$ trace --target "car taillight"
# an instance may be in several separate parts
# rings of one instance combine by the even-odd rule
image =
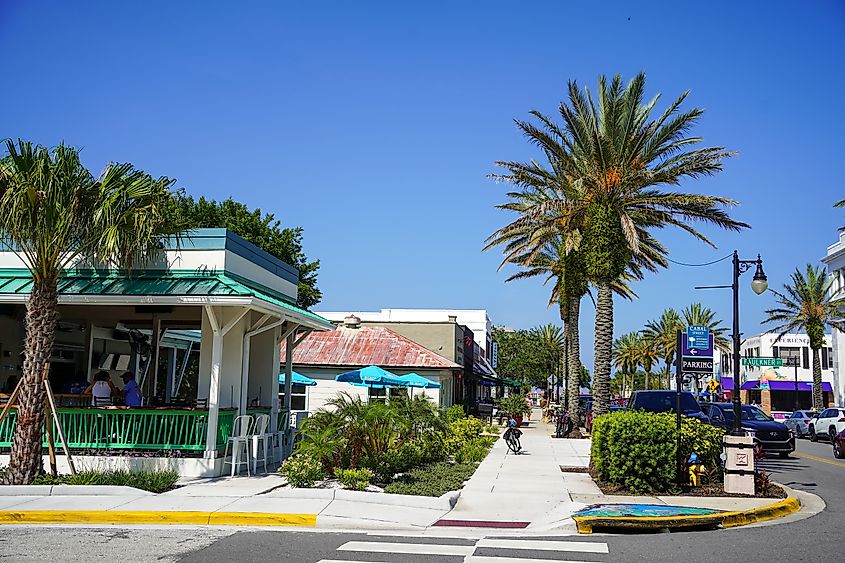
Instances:
[[[809,422],[809,420],[805,419],[803,421],[804,424],[808,424]]]
[[[845,417],[843,417],[839,419],[838,422],[845,422]]]

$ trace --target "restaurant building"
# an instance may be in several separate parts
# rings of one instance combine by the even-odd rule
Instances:
[[[50,367],[50,381],[57,398],[59,418],[73,455],[89,466],[174,468],[185,476],[219,476],[223,471],[223,453],[236,415],[270,415],[270,428],[281,432],[273,452],[279,460],[289,444],[289,405],[279,405],[279,353],[283,340],[292,351],[308,333],[335,329],[327,320],[296,306],[299,271],[225,229],[197,229],[179,240],[167,240],[154,260],[129,274],[79,263],[63,273],[59,286],[59,321]],[[11,393],[21,373],[25,307],[33,280],[17,253],[5,246],[0,251],[0,388]],[[79,390],[100,370],[107,372],[116,388],[123,387],[119,377],[123,371],[133,371],[146,401],[140,409],[118,405],[92,406],[90,396],[81,396]],[[0,465],[6,465],[17,411],[13,408],[0,425]]]

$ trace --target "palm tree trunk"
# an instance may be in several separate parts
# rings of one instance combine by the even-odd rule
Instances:
[[[43,384],[49,374],[49,359],[53,348],[54,334],[58,313],[57,291],[55,283],[42,283],[34,285],[27,305],[25,354],[22,373],[23,380],[19,397],[16,426],[13,434],[10,459],[4,480],[8,484],[30,484],[42,471],[42,429],[44,421],[44,410],[45,392]]]
[[[569,344],[568,353],[568,400],[567,409],[573,422],[573,427],[577,429],[581,424],[579,409],[580,371],[581,373],[579,322],[581,296],[569,297],[568,318],[566,323],[567,339]]]
[[[609,396],[609,384],[611,369],[611,363],[613,336],[613,299],[612,290],[608,281],[602,281],[597,284],[597,297],[595,327],[595,357],[593,393],[593,413],[596,417],[608,412]]]
[[[819,353],[819,348],[812,348],[813,356],[812,369],[813,367],[813,408],[816,412],[820,412],[826,407],[823,403],[823,395],[822,372]]]

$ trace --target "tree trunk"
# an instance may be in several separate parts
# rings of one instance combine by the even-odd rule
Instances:
[[[812,369],[813,367],[813,409],[817,412],[821,412],[825,407],[823,399],[823,393],[822,372],[819,353],[819,348],[812,348],[813,356]]]
[[[579,322],[580,312],[580,296],[576,297],[570,297],[568,309],[569,317],[566,322],[567,340],[569,342],[568,355],[568,403],[566,407],[572,420],[574,428],[579,428],[581,424],[579,408],[580,374],[581,370]]]
[[[608,281],[602,281],[597,284],[597,297],[595,327],[595,360],[593,382],[593,416],[597,417],[608,412],[609,396],[609,383],[610,379],[613,335],[613,299],[612,290]]]
[[[55,283],[41,283],[33,287],[26,309],[26,331],[25,352],[22,373],[23,380],[19,396],[17,418],[12,440],[10,460],[4,479],[7,484],[30,484],[42,471],[42,431],[44,420],[45,389],[43,383],[49,372],[49,361],[52,351],[58,314],[57,291]]]

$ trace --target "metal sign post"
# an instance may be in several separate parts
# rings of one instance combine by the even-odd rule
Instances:
[[[682,342],[683,337],[682,333],[679,329],[677,332],[676,351],[676,427],[677,433],[676,458],[677,483],[679,488],[683,486],[684,482],[684,463],[682,459],[681,446],[681,391],[683,375]]]

